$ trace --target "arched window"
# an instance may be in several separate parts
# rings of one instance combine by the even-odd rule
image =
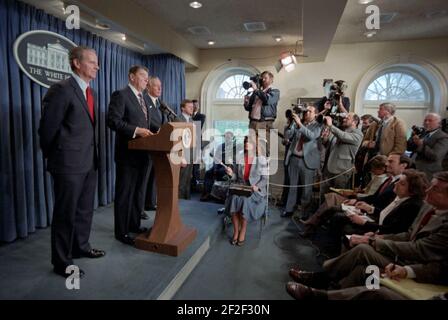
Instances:
[[[244,81],[249,81],[249,76],[246,74],[235,74],[228,77],[220,84],[216,93],[216,99],[223,100],[243,99],[246,92],[242,85]]]
[[[368,86],[365,92],[364,99],[366,101],[385,101],[399,103],[423,104],[429,103],[429,95],[427,87],[424,82],[418,76],[406,71],[386,71],[375,78]]]

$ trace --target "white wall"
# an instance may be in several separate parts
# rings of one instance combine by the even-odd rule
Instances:
[[[406,60],[407,57],[416,57],[427,61],[442,73],[446,81],[448,77],[448,38],[423,40],[379,42],[351,44],[336,44],[332,45],[324,62],[312,63],[299,63],[293,72],[287,73],[282,69],[279,74],[274,70],[274,65],[281,50],[280,48],[217,49],[200,50],[200,65],[198,69],[186,72],[186,89],[187,97],[192,98],[201,97],[201,90],[204,80],[211,71],[226,63],[231,59],[233,63],[242,63],[249,64],[261,71],[268,70],[274,74],[274,86],[280,89],[281,93],[278,110],[278,119],[275,123],[275,127],[281,129],[284,124],[283,116],[285,111],[297,97],[323,97],[322,79],[326,78],[341,79],[347,81],[349,87],[347,93],[351,100],[353,105],[355,105],[356,90],[361,79],[372,67],[393,57],[398,56]],[[214,110],[213,117],[232,120],[238,119],[247,119],[247,115],[242,106],[221,106]],[[402,117],[410,124],[420,122],[424,112],[411,112],[407,110],[399,110],[397,114]],[[439,108],[444,111],[448,101],[444,101],[444,105]],[[354,110],[363,112],[368,110]],[[445,112],[441,115],[446,116]]]

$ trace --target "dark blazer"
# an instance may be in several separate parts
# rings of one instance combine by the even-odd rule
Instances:
[[[374,214],[377,215],[395,199],[396,195],[394,191],[394,187],[396,182],[398,182],[398,180],[394,181],[394,182],[389,184],[383,192],[380,192],[384,184],[388,180],[385,180],[374,194],[370,196],[364,197],[361,200],[375,207],[375,209]]]
[[[418,214],[423,204],[423,200],[413,197],[411,197],[402,203],[388,214],[385,218],[382,225],[380,225],[376,222],[368,222],[363,225],[369,231],[374,231],[379,230],[379,234],[395,234],[407,231],[414,221]]]
[[[148,121],[145,120],[145,117],[137,98],[129,86],[126,87],[113,93],[109,105],[107,121],[109,127],[116,132],[115,143],[115,161],[120,164],[135,166],[143,166],[148,164],[150,160],[150,156],[148,152],[144,151],[128,149],[128,143],[133,137],[136,127],[149,129],[153,132],[157,132],[157,128],[152,123],[151,118],[151,114],[148,108]],[[147,95],[142,95],[148,107],[151,102]]]
[[[144,94],[147,95],[149,102],[149,106],[148,104],[150,115],[151,113],[151,131],[155,132],[164,124],[168,122],[168,120],[167,115],[160,110],[160,105],[161,101],[160,98],[156,98],[159,102],[159,106],[154,105],[154,104],[151,98],[148,93]]]
[[[43,113],[40,122],[40,126],[38,131],[40,139],[40,144],[44,157],[48,159],[47,164],[47,170],[55,174],[75,174],[86,173],[94,167],[96,169],[98,164],[97,137],[95,133],[95,123],[90,116],[86,100],[82,91],[75,79],[71,77],[66,80],[57,83],[51,86],[44,98],[43,103]],[[97,118],[98,111],[96,105],[94,109],[95,118]]]

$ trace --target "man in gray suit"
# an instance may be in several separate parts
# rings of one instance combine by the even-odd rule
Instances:
[[[298,114],[294,113],[292,116],[294,124],[286,130],[285,138],[292,141],[287,153],[284,166],[288,166],[288,172],[290,185],[306,185],[300,188],[301,194],[301,218],[307,218],[305,215],[312,201],[312,185],[314,181],[315,174],[320,165],[320,153],[317,142],[320,137],[322,125],[316,121],[316,109],[314,105],[308,105],[303,117],[303,124]],[[296,204],[297,194],[298,188],[292,187],[289,191],[285,211],[281,216],[287,217],[292,215]]]
[[[179,181],[179,198],[186,199],[190,199],[191,180],[192,176],[193,166],[193,149],[184,149],[183,155],[185,160],[181,166]],[[193,123],[193,113],[194,109],[193,102],[186,99],[182,101],[180,106],[181,110],[180,121]]]
[[[433,174],[443,170],[442,166],[442,162],[448,150],[448,134],[442,131],[441,126],[441,116],[435,113],[430,113],[425,116],[423,125],[426,131],[424,135],[420,136],[414,133],[408,141],[408,150],[414,152],[413,159],[415,155],[415,160],[416,168],[424,172],[430,180]]]
[[[324,117],[324,121],[326,127],[322,135],[323,143],[327,149],[323,170],[323,176],[324,180],[332,179],[321,185],[321,197],[328,192],[330,187],[339,188],[347,188],[353,172],[349,170],[353,167],[356,154],[363,138],[362,131],[357,128],[360,121],[359,117],[353,113],[349,113],[344,119],[342,125],[342,130],[333,125],[332,118],[328,116]]]
[[[366,266],[374,265],[382,269],[391,263],[402,265],[406,270],[408,278],[416,278],[416,269],[414,265],[447,261],[448,257],[448,171],[436,173],[426,193],[426,201],[428,205],[423,206],[417,218],[407,232],[396,234],[370,236],[368,244],[360,244],[336,258],[325,261],[323,265],[325,273],[320,275],[327,277],[327,280],[337,282],[343,288],[363,285],[366,277]],[[315,274],[291,268],[290,273],[299,282],[306,278],[318,278]],[[356,244],[351,238],[350,242],[352,246]]]

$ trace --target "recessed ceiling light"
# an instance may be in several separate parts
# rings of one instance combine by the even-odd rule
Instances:
[[[124,41],[126,41],[126,35],[122,35],[121,39]]]
[[[281,36],[275,36],[273,37],[276,42],[279,42],[283,40]]]
[[[215,41],[211,40],[209,40],[208,43],[208,45],[213,46],[215,43]]]
[[[368,38],[370,38],[374,36],[374,34],[375,36],[377,32],[373,30],[372,31],[368,31],[363,34]]]
[[[195,9],[201,8],[202,6],[203,5],[199,2],[196,1],[192,2],[188,5],[191,5],[189,6]]]
[[[368,4],[374,1],[375,0],[358,0],[358,3],[361,4]]]

